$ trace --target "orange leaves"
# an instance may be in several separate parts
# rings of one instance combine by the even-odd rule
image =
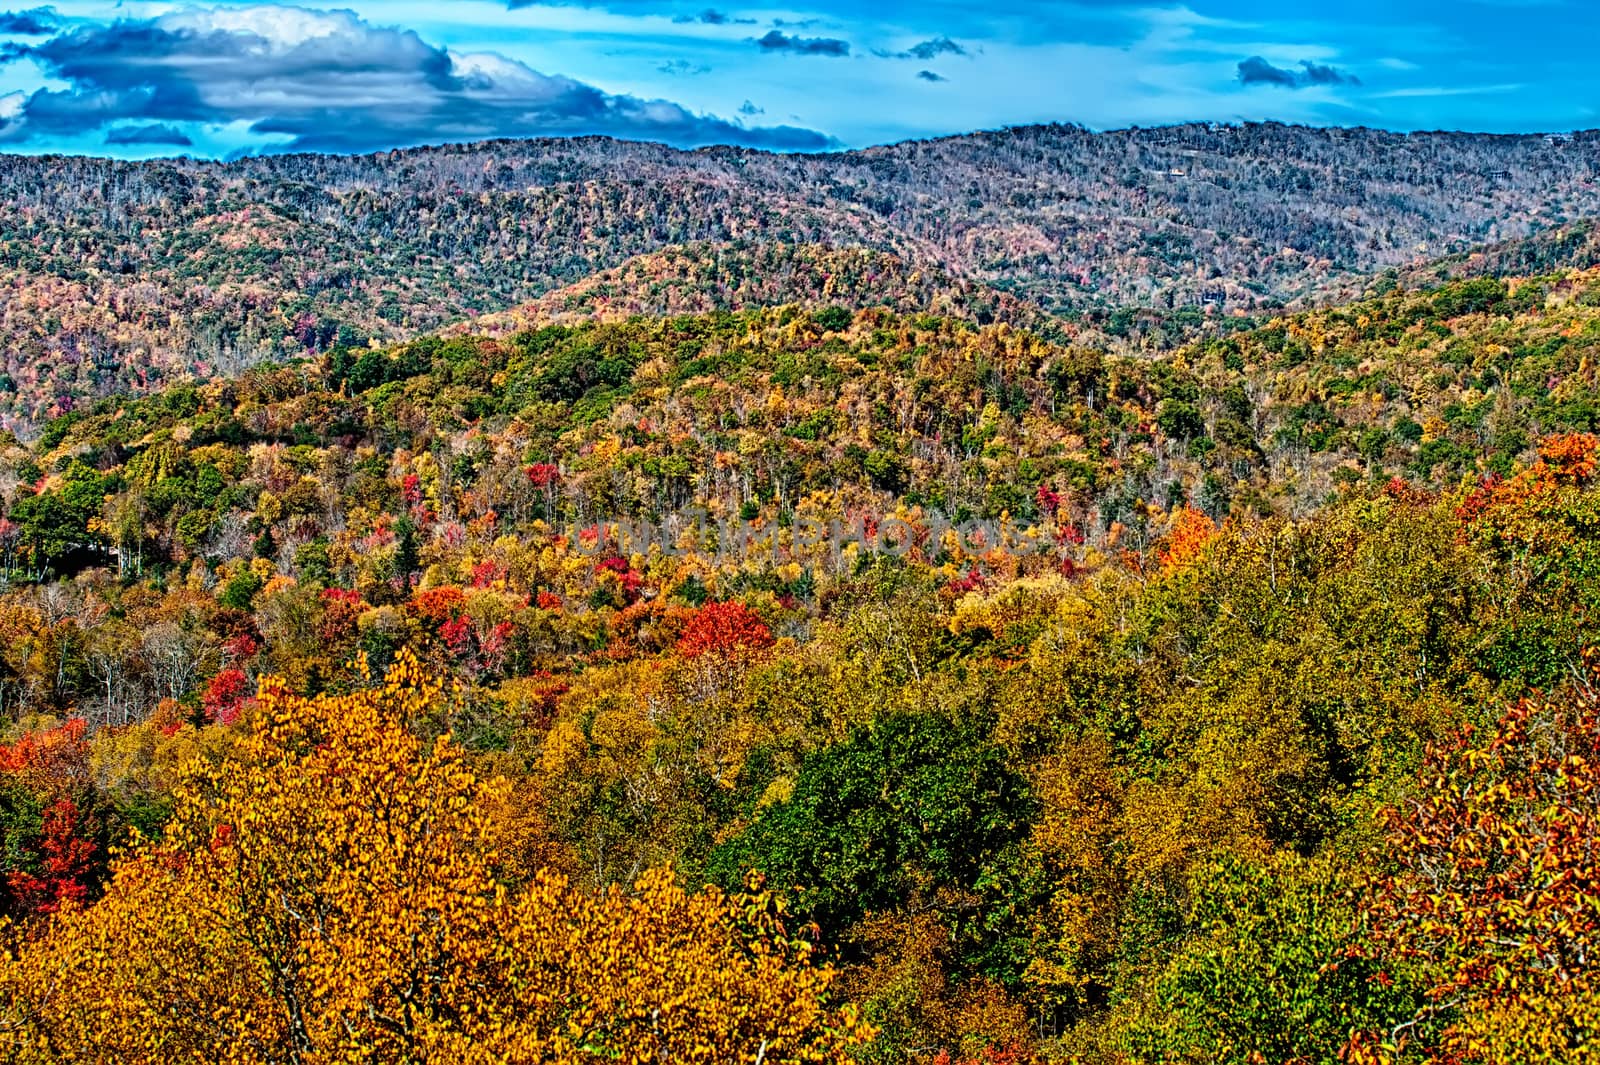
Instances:
[[[1558,482],[1582,484],[1594,478],[1597,466],[1595,453],[1600,441],[1591,433],[1558,435],[1546,438],[1539,446],[1539,454],[1550,475]]]
[[[744,604],[730,601],[707,603],[690,616],[677,643],[678,652],[685,658],[695,658],[705,654],[736,655],[763,650],[772,646],[775,641],[765,622]]]
[[[1216,527],[1210,518],[1196,508],[1184,506],[1174,517],[1165,548],[1158,555],[1164,573],[1170,573],[1183,568],[1198,558],[1215,533]]]
[[[86,722],[80,718],[73,718],[60,725],[25,734],[13,743],[0,745],[0,773],[10,774],[26,788],[37,793],[59,796],[88,783],[89,750],[86,735]]]
[[[1591,434],[1563,434],[1545,438],[1539,445],[1540,460],[1508,480],[1490,477],[1464,499],[1457,509],[1457,516],[1465,521],[1474,521],[1499,511],[1514,511],[1562,486],[1581,487],[1593,479],[1597,468],[1596,452],[1600,439]]]
[[[460,615],[465,607],[465,594],[460,588],[446,586],[419,591],[413,597],[408,608],[415,616],[432,625],[439,625]]]

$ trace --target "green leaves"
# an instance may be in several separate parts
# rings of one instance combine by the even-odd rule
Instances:
[[[1289,855],[1263,861],[1225,854],[1199,866],[1188,879],[1182,937],[1145,994],[1134,1000],[1120,1037],[1127,1052],[1138,1062],[1185,1062],[1245,1065],[1262,1062],[1334,1065],[1353,1031],[1388,1028],[1409,1019],[1422,1001],[1422,988],[1408,970],[1398,970],[1363,955],[1361,918],[1348,871],[1331,861],[1309,861]]]
[[[874,721],[837,745],[816,752],[803,763],[791,798],[763,812],[748,830],[713,853],[711,868],[718,881],[733,887],[750,868],[764,872],[776,888],[793,891],[795,910],[835,931],[871,912],[898,908],[917,898],[926,901],[942,889],[972,892],[993,875],[996,862],[1026,833],[1033,808],[1025,782],[980,729],[932,714],[902,714]]]

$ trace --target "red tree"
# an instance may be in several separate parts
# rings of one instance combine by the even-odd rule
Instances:
[[[690,617],[677,644],[678,651],[684,658],[694,658],[707,653],[730,655],[758,651],[772,646],[775,641],[765,622],[753,611],[740,602],[715,602],[704,605]]]
[[[80,816],[76,805],[71,799],[61,798],[45,810],[39,844],[40,858],[38,875],[14,869],[9,876],[9,884],[21,913],[48,914],[56,912],[65,903],[82,901],[87,895],[86,883],[94,850],[92,842],[78,837]]]
[[[235,723],[245,702],[251,695],[251,686],[248,678],[244,672],[234,667],[220,671],[210,680],[202,696],[202,708],[208,720],[226,727]]]

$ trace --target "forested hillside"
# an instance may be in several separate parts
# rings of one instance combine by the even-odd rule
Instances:
[[[918,267],[892,254],[867,249],[775,243],[742,242],[678,245],[629,259],[624,263],[548,293],[531,303],[462,322],[445,332],[455,335],[504,335],[546,324],[625,319],[632,316],[661,317],[795,305],[815,309],[834,306],[881,307],[902,313],[932,314],[986,324],[1001,321],[1048,334],[1105,337],[1097,326],[1055,318],[1036,305],[989,286],[955,280],[935,268]]]
[[[1048,337],[990,317],[826,304],[706,311],[675,278],[762,278],[767,252],[697,252],[628,268],[664,284],[641,309],[705,313],[560,323],[329,350],[232,378],[89,403],[0,451],[1,904],[0,1039],[16,1061],[420,1060],[974,1063],[1579,1062],[1597,1059],[1595,677],[1600,536],[1600,273],[1463,280],[1291,316],[1152,356],[1106,353],[1063,328]],[[805,256],[835,274],[900,276],[901,261]],[[570,295],[584,313],[608,294],[604,280]]]
[[[180,161],[133,163],[57,157],[0,159],[0,326],[6,330],[0,416],[29,423],[81,401],[186,375],[229,374],[253,363],[324,353],[336,343],[395,342],[483,313],[505,311],[631,259],[677,244],[770,243],[865,247],[896,256],[910,268],[1004,290],[1056,314],[1088,314],[1113,336],[1130,328],[1117,314],[1136,308],[1190,316],[1273,307],[1367,275],[1600,214],[1600,195],[1592,181],[1600,139],[1590,133],[1558,138],[1195,125],[1097,134],[1070,127],[1033,127],[829,155],[776,155],[724,148],[691,152],[599,139],[498,142],[355,157],[278,156],[219,163]]]

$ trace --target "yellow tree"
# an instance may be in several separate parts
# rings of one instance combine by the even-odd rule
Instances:
[[[414,660],[405,657],[374,691],[304,700],[264,683],[250,734],[236,755],[212,767],[197,764],[182,787],[168,834],[121,859],[101,901],[13,933],[0,972],[0,1039],[14,1061],[155,1063],[516,1062],[844,1062],[850,1047],[870,1034],[851,1011],[831,1007],[831,971],[808,965],[808,946],[790,935],[772,898],[684,892],[666,870],[647,874],[632,891],[588,896],[548,873],[521,887],[504,883],[490,810],[505,808],[505,782],[478,780],[449,738],[425,744],[405,728],[437,695]]]

